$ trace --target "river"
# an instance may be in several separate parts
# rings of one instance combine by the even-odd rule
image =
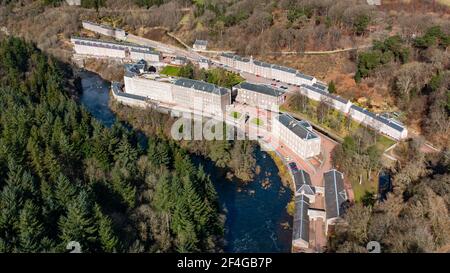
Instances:
[[[268,154],[258,148],[255,152],[256,161],[261,170],[250,183],[244,184],[236,180],[232,181],[226,180],[226,170],[216,167],[212,161],[196,156],[191,157],[196,164],[202,164],[212,180],[218,193],[221,210],[226,214],[225,229],[225,239],[226,243],[224,251],[233,253],[242,252],[291,252],[291,242],[292,230],[283,228],[282,223],[288,223],[292,226],[292,218],[286,212],[286,206],[291,197],[290,189],[283,186],[275,164]],[[104,80],[96,74],[84,71],[80,73],[83,92],[80,98],[81,102],[89,112],[106,126],[110,127],[116,120],[115,114],[108,108],[110,83]],[[265,190],[260,183],[265,179],[269,179],[271,186]]]

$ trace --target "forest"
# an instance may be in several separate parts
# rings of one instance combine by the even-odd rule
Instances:
[[[212,160],[217,167],[227,169],[229,178],[235,176],[243,182],[247,182],[251,181],[255,174],[256,168],[256,160],[254,154],[256,142],[249,140],[209,140],[203,139],[201,140],[183,140],[179,142],[179,145],[184,148],[192,154],[199,155],[205,158]],[[170,133],[174,120],[167,115],[160,113],[153,109],[142,110],[123,105],[116,102],[111,102],[110,107],[120,119],[130,124],[134,127],[144,132],[146,135],[153,136],[170,141],[172,140]],[[222,124],[225,131],[226,124]]]
[[[450,33],[444,31],[440,25],[433,25],[426,29],[422,35],[417,35],[412,39],[404,39],[397,35],[389,37],[383,40],[375,40],[370,50],[359,53],[357,60],[357,69],[355,75],[356,83],[365,78],[369,80],[384,81],[389,87],[389,96],[393,98],[396,105],[403,114],[401,119],[409,125],[417,126],[426,138],[438,146],[447,148],[450,144],[450,83],[449,79],[450,71],[450,59],[448,53],[448,47],[450,43]]]
[[[76,241],[80,243],[83,252],[216,252],[221,250],[223,230],[223,221],[218,209],[217,194],[209,177],[201,167],[195,167],[186,150],[169,141],[155,137],[148,139],[147,147],[138,144],[136,133],[117,122],[110,128],[104,127],[77,103],[76,81],[70,68],[38,50],[35,45],[13,37],[0,40],[0,252],[65,252],[68,241]]]
[[[381,245],[381,252],[409,253],[422,252],[441,252],[448,251],[450,244],[450,216],[449,212],[450,206],[450,154],[448,150],[437,154],[424,154],[419,151],[420,143],[414,140],[401,144],[401,152],[402,159],[392,171],[393,191],[387,195],[386,201],[367,197],[365,201],[355,204],[347,211],[343,221],[337,224],[335,230],[328,243],[328,252],[366,252],[366,244],[370,241],[378,241]]]

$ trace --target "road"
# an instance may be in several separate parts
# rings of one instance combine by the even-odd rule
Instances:
[[[203,56],[196,52],[192,50],[183,49],[178,47],[166,44],[138,36],[132,34],[128,34],[126,41],[137,44],[154,48],[158,51],[162,52],[163,54],[175,56],[181,56],[186,58],[197,63],[200,59],[204,58],[209,59]]]

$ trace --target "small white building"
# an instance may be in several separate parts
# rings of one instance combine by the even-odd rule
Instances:
[[[193,47],[193,49],[196,50],[206,50],[207,48],[208,41],[204,40],[200,40],[198,39],[194,42]]]
[[[199,68],[202,69],[208,70],[210,66],[210,61],[207,59],[202,58],[201,60],[200,58],[198,65],[199,63]]]
[[[180,56],[176,56],[176,57],[172,59],[171,64],[178,65],[182,66],[187,64],[188,63],[188,59],[186,57]]]

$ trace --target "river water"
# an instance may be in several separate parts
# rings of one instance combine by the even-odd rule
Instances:
[[[226,215],[225,230],[225,252],[290,252],[292,230],[283,228],[282,223],[288,223],[292,226],[292,218],[286,212],[286,206],[292,196],[290,190],[282,185],[275,162],[267,154],[258,148],[255,152],[256,161],[261,170],[250,183],[244,184],[237,180],[231,181],[226,178],[226,170],[215,167],[213,162],[197,156],[193,156],[193,161],[197,164],[202,164],[212,180],[218,193],[221,208]],[[108,107],[110,84],[95,73],[82,71],[80,75],[82,79],[81,83],[83,91],[80,100],[89,112],[106,126],[110,127],[116,120],[115,114]],[[265,190],[261,184],[267,178],[270,182],[270,187]]]

